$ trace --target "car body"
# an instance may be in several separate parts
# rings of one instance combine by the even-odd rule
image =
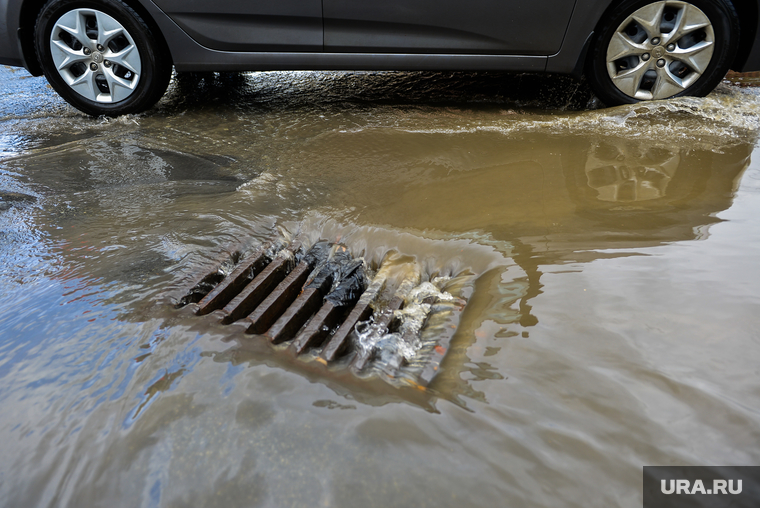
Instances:
[[[492,70],[559,73],[581,76],[595,32],[620,1],[610,0],[387,0],[380,2],[364,2],[353,0],[280,0],[276,2],[257,0],[214,2],[206,0],[125,0],[126,4],[137,13],[157,36],[157,42],[170,58],[170,64],[178,71],[333,70]],[[23,66],[35,76],[44,72],[35,48],[35,25],[45,4],[45,0],[0,0],[0,64]],[[738,16],[740,35],[728,66],[735,71],[760,70],[760,0],[730,0]],[[80,4],[86,7],[97,6],[99,0],[83,0]]]

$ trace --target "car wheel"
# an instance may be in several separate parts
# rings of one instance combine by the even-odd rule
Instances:
[[[154,105],[166,90],[171,76],[171,62],[162,40],[158,39],[138,13],[119,0],[49,0],[38,15],[35,31],[35,44],[38,58],[48,81],[65,100],[78,109],[88,114],[114,116],[142,111]]]
[[[728,71],[736,52],[739,38],[739,22],[734,6],[725,0],[667,0],[653,2],[649,0],[627,0],[611,11],[600,24],[590,50],[586,73],[588,80],[599,98],[608,105],[613,105],[663,99],[684,95],[704,96],[715,88]]]

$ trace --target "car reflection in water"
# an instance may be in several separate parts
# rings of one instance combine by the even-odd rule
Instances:
[[[643,152],[639,150],[640,146],[625,142],[614,144],[606,142],[598,144],[589,150],[589,154],[585,169],[589,186],[597,191],[599,200],[620,203],[646,201],[665,197],[668,185],[678,168],[681,154],[662,148],[650,148]]]

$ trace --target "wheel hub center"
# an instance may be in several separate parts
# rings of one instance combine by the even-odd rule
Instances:
[[[94,51],[91,56],[92,61],[96,63],[101,63],[103,60],[103,56],[100,52]]]
[[[661,46],[657,46],[653,48],[652,53],[654,57],[659,59],[665,55],[665,50],[666,49]]]

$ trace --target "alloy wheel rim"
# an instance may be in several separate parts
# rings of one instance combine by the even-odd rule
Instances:
[[[50,46],[52,58],[57,71],[70,88],[85,98],[100,103],[116,103],[124,100],[134,93],[141,77],[141,59],[134,40],[125,28],[111,16],[98,10],[81,8],[70,11],[61,16],[52,28],[50,39]]]
[[[614,85],[625,95],[638,100],[653,100],[671,97],[686,90],[702,76],[711,62],[715,44],[714,30],[709,19],[702,10],[690,3],[666,0],[649,4],[638,9],[622,22],[614,33],[608,45],[606,57],[607,71]]]

